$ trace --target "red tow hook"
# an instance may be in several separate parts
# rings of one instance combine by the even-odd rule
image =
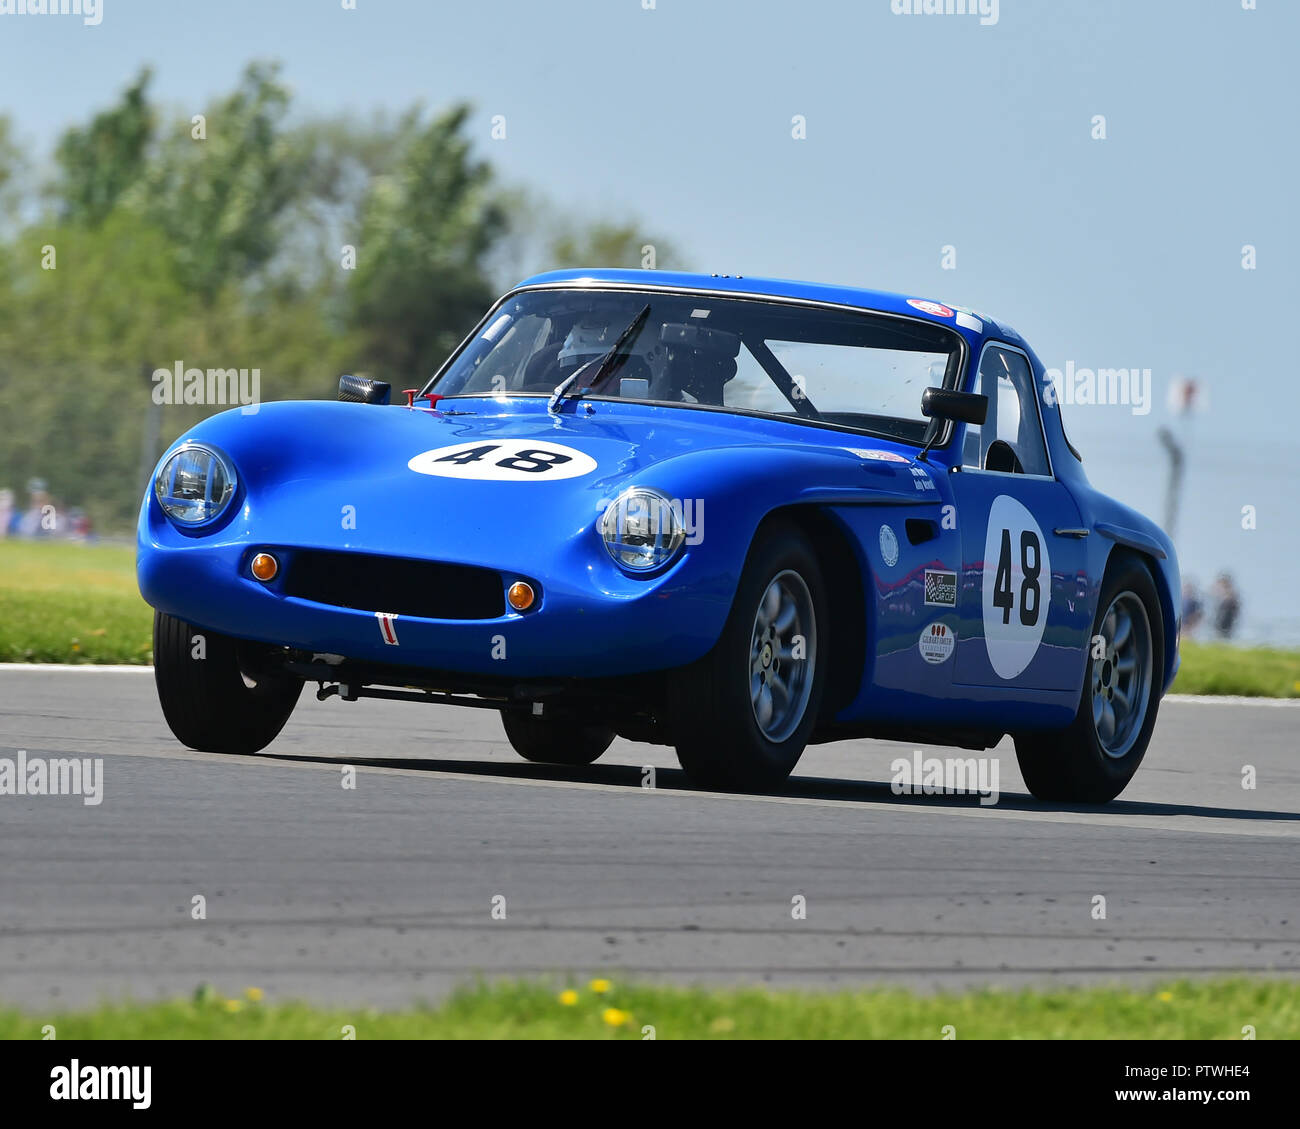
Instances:
[[[404,393],[407,398],[407,408],[413,408],[418,389],[412,388],[404,389]],[[437,401],[444,397],[437,394],[430,393],[419,398],[428,400],[430,409],[435,408]]]

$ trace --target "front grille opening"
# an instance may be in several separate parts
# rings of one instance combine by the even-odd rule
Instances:
[[[288,595],[324,604],[365,611],[383,611],[413,617],[457,620],[494,619],[505,614],[504,586],[500,574],[484,568],[370,554],[306,550],[293,552],[286,572],[283,591]]]

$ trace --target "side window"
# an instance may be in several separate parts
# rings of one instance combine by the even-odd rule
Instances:
[[[1022,354],[990,345],[983,352],[975,391],[989,397],[988,415],[983,426],[968,425],[963,450],[963,466],[968,468],[1040,475],[1050,475],[1050,471],[1031,369]]]

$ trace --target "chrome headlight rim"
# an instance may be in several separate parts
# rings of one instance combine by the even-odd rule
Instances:
[[[619,493],[605,509],[597,523],[597,530],[608,555],[618,568],[636,576],[648,576],[665,570],[679,559],[686,539],[686,533],[680,512],[670,496],[655,487],[632,486]],[[630,547],[618,537],[620,517],[625,528],[628,503],[635,497],[650,499],[658,508],[661,515],[668,514],[671,528],[665,537],[661,530],[655,541],[665,545],[660,558],[649,563],[639,564],[622,559],[619,554]]]
[[[208,529],[229,515],[239,492],[240,481],[232,460],[223,450],[210,443],[195,440],[185,442],[163,455],[154,474],[151,487],[154,498],[163,514],[178,530],[187,531]],[[196,451],[208,456],[219,465],[229,484],[229,489],[221,506],[212,514],[197,520],[189,520],[173,512],[169,507],[160,486],[166,470],[176,459],[188,453]]]

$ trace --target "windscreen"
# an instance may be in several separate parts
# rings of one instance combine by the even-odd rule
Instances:
[[[783,417],[853,429],[920,445],[930,424],[919,409],[925,387],[954,385],[960,357],[959,336],[942,327],[909,319],[781,302],[649,291],[582,289],[537,289],[507,298],[440,376],[432,389],[441,396],[498,395],[551,395],[563,387],[566,394],[596,399],[614,398]]]

